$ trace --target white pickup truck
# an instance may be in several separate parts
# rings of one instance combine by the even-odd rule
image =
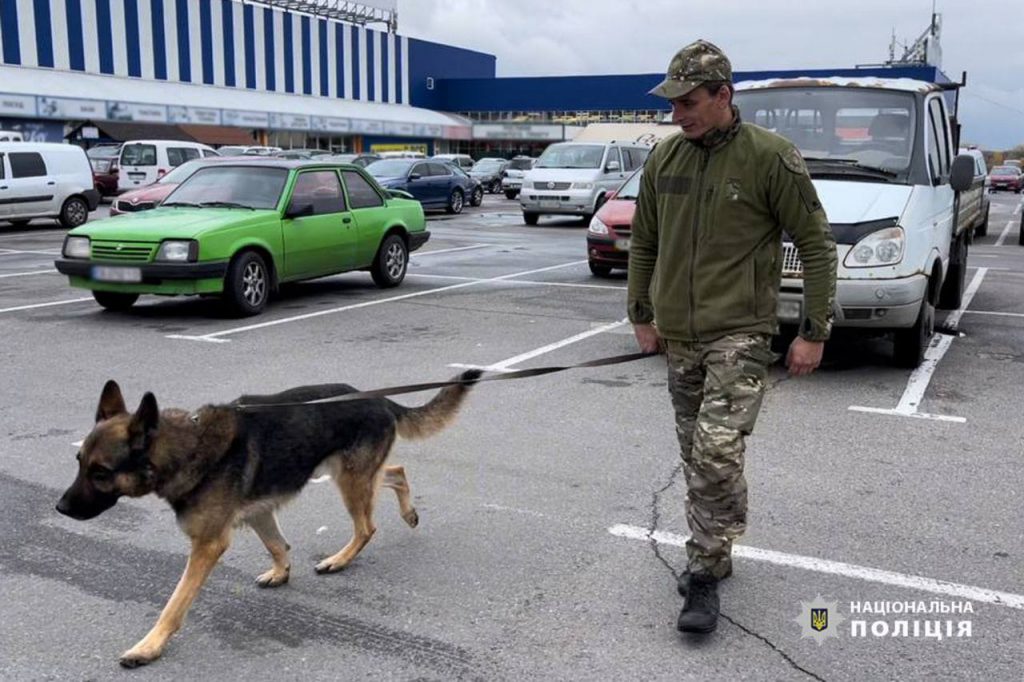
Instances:
[[[956,85],[939,85],[921,80],[874,78],[808,78],[737,82],[735,100],[744,120],[772,130],[794,142],[803,155],[837,241],[838,261],[835,326],[860,328],[894,334],[894,357],[899,366],[918,367],[934,332],[934,310],[959,308],[965,282],[968,245],[982,218],[981,211],[959,209],[975,205],[973,194],[985,191],[974,179],[974,160],[967,155],[957,156],[959,129],[950,111]],[[785,241],[778,314],[781,324],[799,324],[803,307],[802,265],[792,243]]]

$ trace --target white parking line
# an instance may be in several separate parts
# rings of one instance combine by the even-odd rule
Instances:
[[[849,411],[926,419],[958,423],[966,423],[966,418],[952,416],[936,415],[918,412],[918,408],[937,365],[952,344],[953,337],[945,334],[935,334],[925,354],[924,360],[920,366],[912,372],[904,392],[896,408],[888,409],[859,406],[849,406]],[[946,320],[947,327],[957,328],[960,320],[984,279],[987,269],[980,268],[963,294],[961,307],[949,315]]]
[[[346,306],[295,316],[273,320],[266,322],[229,329],[198,336],[182,335],[167,335],[167,338],[218,343],[224,343],[229,341],[221,337],[314,318],[326,315],[398,301],[473,286],[480,284],[502,281],[525,275],[579,265],[588,262],[584,260],[578,260],[562,264],[504,275],[492,278],[477,280],[381,299],[376,299]]]
[[[520,280],[516,279],[514,283],[542,286],[549,286],[573,288],[606,289],[604,290],[620,290],[625,291],[627,287],[573,283],[536,281],[530,280]],[[406,276],[433,279],[459,281],[481,281],[481,278],[413,273],[411,273]]]
[[[1024,313],[1015,313],[992,311],[969,310],[964,313],[973,314],[987,315],[998,316],[1017,317],[1024,318]]]
[[[1013,226],[1016,224],[1016,221],[1011,220],[1007,224],[1003,231],[993,246],[1003,246],[1005,240]]]
[[[484,248],[491,246],[491,244],[478,244],[469,246],[445,249],[433,250],[422,252],[415,252],[410,256],[414,258],[439,254],[463,251]]]
[[[51,302],[39,304],[34,304],[1,309],[0,308],[0,313],[5,313],[40,308],[64,305],[95,300],[91,297],[86,298],[82,298]]]
[[[18,273],[14,273],[0,274],[0,278],[8,278],[26,276],[44,274],[55,274],[58,272],[53,269],[47,269],[45,270],[40,270],[25,272]]]
[[[978,602],[1024,610],[1024,595],[997,591],[984,588],[834,561],[761,549],[734,543],[733,554],[738,557],[816,572],[846,577]],[[620,524],[607,529],[612,535],[629,539],[680,547],[685,547],[686,537],[662,531],[652,531],[639,527]]]
[[[31,254],[35,254],[51,256],[57,256],[61,255],[60,251],[52,252],[48,251],[28,250],[19,250],[4,248],[0,248],[0,256],[9,255]]]

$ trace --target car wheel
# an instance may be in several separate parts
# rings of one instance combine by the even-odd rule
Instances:
[[[539,218],[539,214],[531,212],[523,212],[523,218],[526,225],[533,226],[537,226]]]
[[[501,192],[501,180],[495,180],[491,185],[490,189],[490,193],[497,194]]]
[[[93,291],[92,293],[94,298],[99,305],[108,310],[115,311],[124,311],[130,309],[140,296],[137,294],[103,291]]]
[[[928,299],[927,292],[920,309],[918,317],[912,328],[896,330],[894,341],[894,360],[897,366],[909,369],[916,369],[923,361],[925,352],[931,340],[934,330],[934,314],[935,308]]]
[[[599,264],[592,261],[588,261],[589,268],[593,275],[600,277],[607,277],[612,273],[612,268],[609,266]]]
[[[451,214],[457,214],[461,213],[464,206],[464,196],[461,189],[455,189],[450,195],[446,211]]]
[[[484,193],[482,187],[478,187],[473,190],[471,201],[471,206],[478,207],[482,205]]]
[[[251,316],[259,314],[266,306],[269,296],[271,285],[270,273],[264,259],[255,251],[246,251],[234,257],[229,266],[225,281],[223,297],[231,312],[239,316]]]
[[[986,236],[988,232],[989,220],[990,208],[990,204],[988,207],[987,205],[984,219],[975,230],[975,236],[980,237]]]
[[[70,197],[63,204],[59,218],[61,225],[68,229],[80,226],[88,220],[89,209],[85,201],[80,197]]]
[[[404,240],[399,234],[391,234],[384,239],[380,246],[371,269],[372,278],[377,286],[383,288],[391,288],[397,286],[403,281],[406,274],[408,263],[408,250]]]
[[[513,200],[518,196],[518,192],[514,190],[506,190],[504,193],[505,197],[509,200]]]

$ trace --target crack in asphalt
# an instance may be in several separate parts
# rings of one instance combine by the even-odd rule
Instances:
[[[658,531],[661,518],[660,505],[660,497],[675,484],[684,464],[680,462],[672,471],[666,484],[661,488],[655,491],[652,496],[650,530],[650,546],[657,560],[665,566],[677,581],[680,574],[662,554],[654,535]],[[732,617],[720,612],[720,616],[745,633],[758,639],[778,654],[794,669],[820,682],[826,682],[823,678],[802,667],[784,651],[764,636],[741,624]],[[789,379],[788,375],[772,383],[771,388]]]

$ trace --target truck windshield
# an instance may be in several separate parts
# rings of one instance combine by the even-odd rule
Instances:
[[[905,175],[909,170],[914,142],[915,119],[915,99],[912,93],[848,87],[765,88],[737,92],[735,99],[744,120],[776,132],[793,142],[807,160],[811,175],[831,175],[835,167],[844,166],[852,173],[861,170],[877,169],[894,178]]]
[[[604,153],[604,145],[566,144],[556,144],[548,147],[539,158],[536,164],[535,168],[574,168],[578,169],[587,168],[600,168]]]

